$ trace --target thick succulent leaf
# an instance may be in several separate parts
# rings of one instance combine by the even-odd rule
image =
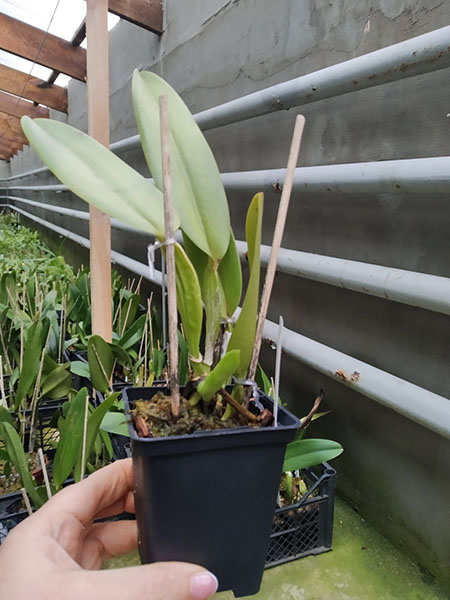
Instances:
[[[14,403],[16,412],[18,409],[29,392],[34,384],[38,373],[42,350],[44,346],[46,335],[45,328],[42,321],[37,321],[30,326],[28,330],[27,340],[26,340],[23,358],[23,366],[20,375],[19,383]]]
[[[98,335],[94,335],[90,337],[87,347],[89,368],[91,376],[92,383],[95,389],[104,393],[108,392],[114,363],[113,353],[107,342],[106,342]]]
[[[106,397],[100,405],[92,412],[88,418],[86,440],[85,459],[85,463],[83,471],[85,472],[87,463],[94,448],[95,441],[96,441],[103,418],[117,400],[121,392],[115,392]],[[75,467],[74,474],[75,481],[79,481],[81,478],[82,468],[81,470],[82,462],[82,453],[80,450]]]
[[[232,350],[223,356],[213,370],[209,372],[205,379],[198,384],[197,391],[203,399],[207,401],[211,400],[214,394],[227,384],[231,376],[239,366],[240,350]]]
[[[111,216],[127,224],[152,233],[160,238],[164,238],[163,195],[156,187],[101,144],[86,134],[66,124],[48,119],[31,119],[25,115],[21,120],[22,128],[31,145],[43,161],[58,178],[82,199]],[[174,210],[174,228],[179,229],[179,218]]]
[[[198,277],[199,282],[203,281],[205,269],[206,269],[209,259],[208,254],[205,253],[192,242],[185,232],[183,232],[183,243],[184,249],[189,259],[194,267]]]
[[[293,471],[312,467],[333,459],[340,455],[344,451],[340,443],[331,440],[321,439],[306,439],[292,442],[287,445],[283,467],[283,472],[288,471]]]
[[[204,272],[204,278],[202,284],[202,296],[204,304],[206,318],[205,333],[205,343],[204,362],[210,366],[213,361],[214,347],[219,333],[221,320],[226,316],[225,299],[222,287],[214,263],[213,265],[211,260]]]
[[[220,263],[218,270],[219,277],[225,297],[228,318],[232,316],[239,304],[242,293],[242,273],[240,260],[233,233],[230,229],[230,239],[228,249]]]
[[[144,153],[152,175],[158,188],[162,190],[162,176],[160,134],[159,101],[160,95],[167,94],[168,102],[171,138],[171,171],[174,203],[181,220],[181,228],[200,249],[214,259],[222,259],[228,247],[230,222],[228,206],[223,185],[215,159],[202,133],[184,102],[170,85],[154,73],[135,71],[133,77],[133,102],[136,120]]]
[[[263,194],[259,193],[254,196],[247,213],[246,228],[247,241],[250,255],[250,247],[252,250],[252,261],[249,280],[242,308],[233,330],[228,347],[228,351],[235,349],[240,349],[240,363],[235,375],[245,378],[250,361],[253,349],[256,330],[258,309],[260,274],[260,251],[263,209]]]
[[[82,443],[85,417],[87,393],[87,388],[82,388],[72,400],[68,404],[68,409],[66,418],[59,421],[60,435],[60,440],[55,455],[53,463],[53,478],[56,488],[59,490],[63,483],[69,476],[77,460]]]
[[[11,424],[7,422],[3,422],[1,428],[1,434],[4,440],[9,457],[21,479],[21,481],[36,509],[42,506],[43,502],[36,490],[36,489],[28,464],[27,458],[24,451],[20,437]]]
[[[49,373],[41,383],[41,395],[54,399],[55,398],[61,398],[67,396],[71,388],[72,382],[72,376],[66,365],[58,365],[54,370]]]
[[[201,292],[199,281],[195,270],[183,248],[176,242],[175,249],[177,305],[181,318],[190,356],[195,359],[200,360],[201,356],[199,346],[202,327],[203,312]]]
[[[113,412],[111,411],[106,413],[102,421],[100,426],[100,430],[112,434],[120,435],[124,436],[129,437],[129,433],[127,423],[127,418],[123,412]]]

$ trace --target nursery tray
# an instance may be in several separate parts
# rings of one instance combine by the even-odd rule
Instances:
[[[315,468],[302,470],[300,474],[307,486],[307,491],[299,502],[275,510],[270,541],[267,553],[265,568],[273,567],[305,556],[322,553],[332,549],[332,538],[336,471],[326,463],[324,463]]]

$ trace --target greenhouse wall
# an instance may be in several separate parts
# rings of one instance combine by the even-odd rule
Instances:
[[[111,142],[137,134],[131,103],[131,77],[134,68],[155,70],[169,81],[195,113],[239,97],[434,30],[450,22],[450,3],[413,0],[310,1],[220,0],[182,2],[167,0],[165,7],[165,32],[161,38],[122,21],[110,32]],[[450,447],[448,439],[359,393],[352,379],[332,371],[327,375],[286,354],[282,362],[281,396],[300,416],[308,412],[320,388],[325,389],[324,409],[333,411],[310,434],[328,436],[343,443],[345,453],[336,461],[339,491],[353,501],[358,510],[436,575],[449,579],[450,547]],[[286,165],[295,116],[300,112],[307,118],[299,165],[303,167],[445,156],[449,155],[450,81],[448,68],[235,123],[205,132],[223,173],[281,168]],[[398,302],[281,272],[277,276],[268,318],[276,322],[281,314],[287,328],[441,396],[450,396],[450,343],[448,314]],[[307,188],[293,192],[283,248],[450,278],[448,193],[346,193],[337,191],[309,192]],[[147,236],[113,230],[113,249],[145,263]],[[70,81],[68,123],[87,130],[86,89],[83,83]],[[243,241],[245,212],[255,189],[228,191],[235,237]],[[67,192],[57,193],[10,190],[10,195],[85,210],[84,203]],[[30,213],[87,237],[87,223],[44,210],[16,203]],[[280,193],[276,187],[266,190],[263,243],[270,244]],[[40,166],[32,151],[26,149],[11,161],[11,176]],[[87,261],[86,251],[53,235],[54,242],[78,262]],[[120,157],[148,176],[141,151],[123,152]],[[43,185],[56,182],[49,173],[13,181],[12,185]],[[266,370],[273,370],[274,354],[267,345],[263,353]]]

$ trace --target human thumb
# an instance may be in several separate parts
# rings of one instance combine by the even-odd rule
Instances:
[[[210,597],[216,592],[218,585],[216,577],[198,565],[178,562],[163,562],[147,565],[118,569],[98,571],[76,571],[69,574],[65,573],[62,579],[63,588],[61,590],[66,600],[97,600],[102,597],[111,600],[205,600]]]

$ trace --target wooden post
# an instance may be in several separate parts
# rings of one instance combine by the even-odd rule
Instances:
[[[167,95],[161,95],[159,99],[163,179],[165,234],[167,244],[166,249],[168,324],[169,343],[168,347],[169,359],[169,384],[171,395],[171,408],[173,417],[178,418],[180,410],[180,400],[178,382],[178,344],[177,325],[178,319],[177,312],[176,289],[175,256],[173,222],[172,187],[170,165],[170,136]]]
[[[109,148],[109,59],[107,22],[108,0],[87,0],[86,28],[87,40],[87,87],[88,109],[88,132],[93,138]],[[92,333],[99,335],[107,342],[112,342],[111,276],[111,237],[110,218],[98,209],[90,206],[90,244]]]

